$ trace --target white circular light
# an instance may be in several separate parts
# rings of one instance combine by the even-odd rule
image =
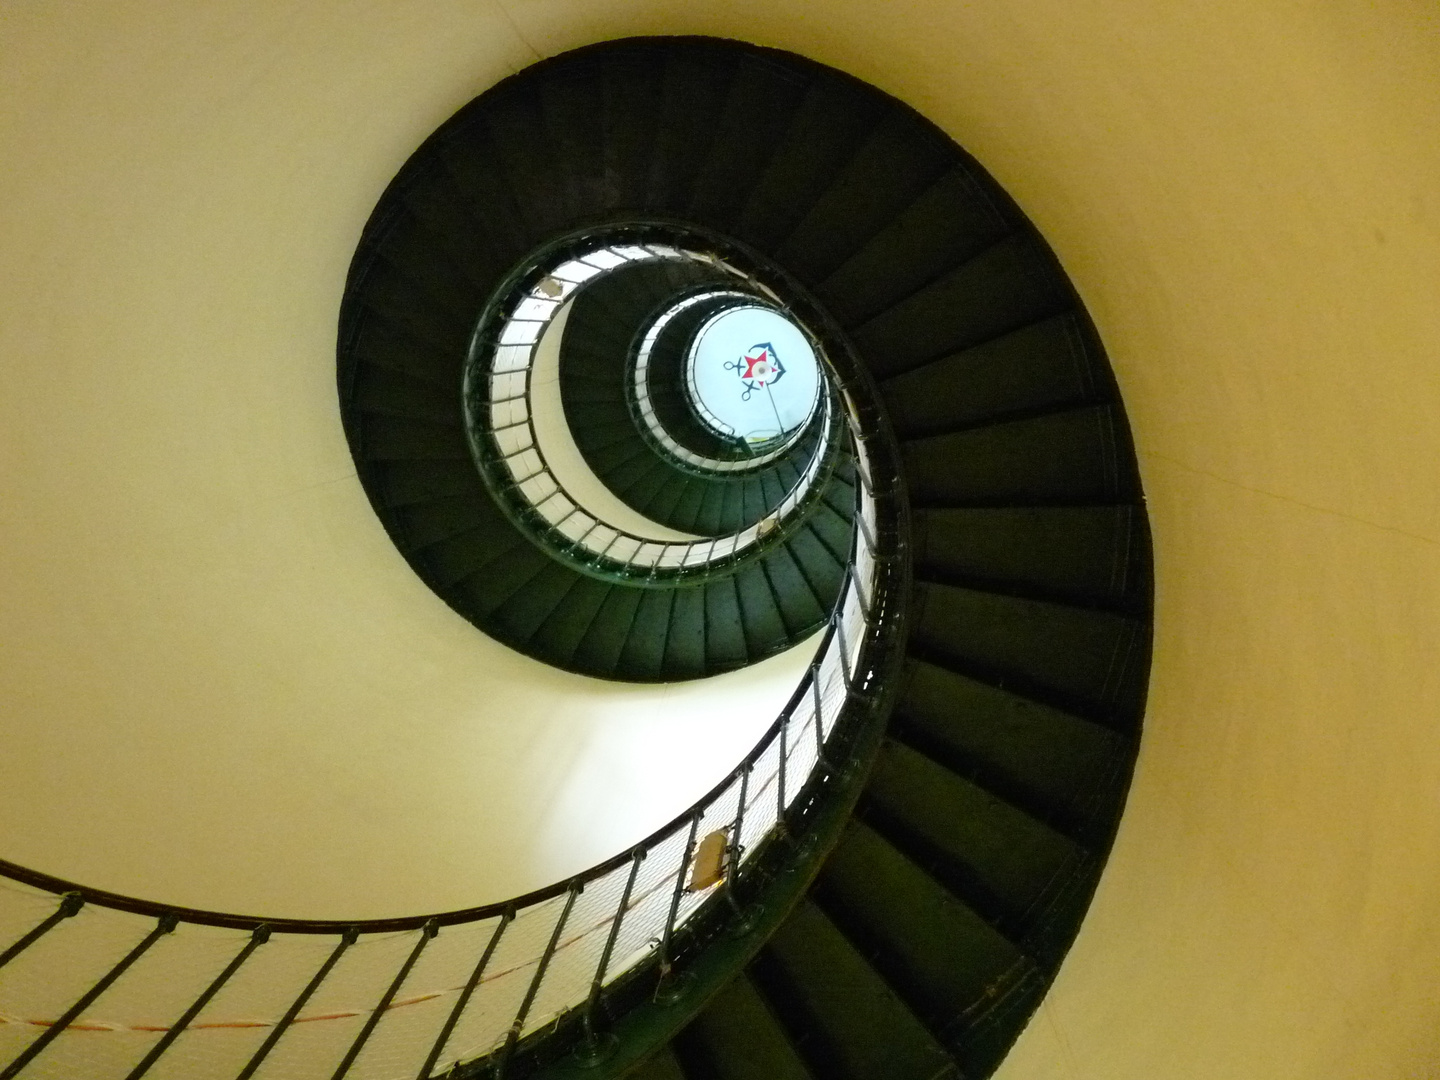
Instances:
[[[688,359],[687,384],[693,402],[702,419],[719,433],[759,443],[787,435],[805,423],[815,408],[820,381],[818,360],[806,336],[787,317],[767,307],[749,305],[727,309],[702,326]]]

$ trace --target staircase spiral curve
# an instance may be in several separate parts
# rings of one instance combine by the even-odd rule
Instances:
[[[365,934],[406,934],[398,965],[319,1076],[626,1076],[655,1080],[897,1080],[989,1076],[1037,1006],[1076,934],[1114,837],[1137,752],[1149,665],[1152,578],[1146,514],[1124,412],[1100,339],[1058,262],[1025,216],[974,160],[910,107],[857,80],[792,54],[714,39],[633,39],[594,46],[536,64],[475,99],[421,145],[383,196],[358,245],[340,316],[339,389],[346,432],[367,495],[396,546],[429,587],[482,631],[548,664],[612,681],[702,679],[818,639],[817,661],[784,717],[710,801],[592,874],[505,906],[368,927],[300,926],[186,912],[179,917],[249,935],[236,969],[275,932],[323,937],[330,966]],[[708,317],[742,302],[783,313],[814,346],[824,380],[816,408],[796,430],[753,444],[707,426],[684,386],[692,339]],[[651,896],[669,918],[627,975],[606,971],[625,927],[618,915],[588,938],[602,958],[590,992],[545,1003],[547,966],[590,926],[577,912],[608,888],[622,916]],[[476,967],[430,1016],[417,1059],[380,1058],[369,1043],[408,1008],[430,945],[461,925],[475,929]],[[526,912],[546,911],[506,1015],[469,1056],[450,1054],[470,996],[496,974]],[[553,349],[560,411],[577,459],[632,517],[613,522],[548,465],[538,394],[544,350]],[[0,953],[0,971],[91,903],[158,919],[153,935],[171,934],[174,914],[5,866],[7,876],[69,898]],[[162,1076],[168,1050],[198,1036],[206,998],[117,1065],[115,1077]],[[272,1057],[332,968],[323,966],[232,1075],[279,1075]],[[0,1078],[47,1075],[45,1050],[101,1000],[109,984],[0,1068]],[[697,877],[708,838],[719,835],[713,883]],[[791,774],[799,732],[815,748]],[[768,818],[746,822],[763,784]]]

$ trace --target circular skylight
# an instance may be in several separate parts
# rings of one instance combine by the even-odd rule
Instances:
[[[773,309],[755,304],[729,308],[703,325],[688,357],[687,387],[698,416],[718,434],[760,444],[795,431],[809,419],[816,404],[819,385],[819,362],[805,335],[788,318]]]

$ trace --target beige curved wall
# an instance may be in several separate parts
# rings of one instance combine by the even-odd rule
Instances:
[[[335,434],[327,368],[274,359],[325,355],[348,244],[384,181],[419,138],[474,92],[535,56],[628,33],[707,32],[792,48],[859,74],[918,106],[978,155],[1039,223],[1078,284],[1111,350],[1135,427],[1157,540],[1159,623],[1150,712],[1131,804],[1097,903],[1051,995],[1002,1071],[1005,1080],[1414,1078],[1440,1075],[1440,510],[1435,474],[1440,455],[1440,27],[1431,4],[1012,0],[987,4],[744,0],[689,5],[602,0],[464,4],[8,6],[0,19],[0,336],[6,599],[0,622],[6,716],[40,717],[54,729],[44,756],[6,760],[6,833],[34,853],[51,820],[32,805],[107,799],[140,764],[160,777],[154,797],[180,812],[186,789],[252,769],[257,791],[294,801],[297,812],[355,812],[343,799],[274,790],[283,762],[306,751],[287,714],[275,713],[269,741],[221,730],[213,775],[179,776],[168,742],[135,748],[136,732],[85,722],[105,708],[143,717],[160,702],[171,716],[263,688],[274,702],[308,701],[294,653],[330,662],[358,645],[368,657],[413,640],[445,642],[360,681],[355,700],[430,701],[411,731],[385,737],[399,755],[426,741],[458,691],[434,674],[464,661],[448,612],[423,613],[403,575],[361,581],[345,567],[384,562],[383,536],[356,527],[364,510]],[[258,354],[272,363],[227,365],[234,401],[207,431],[184,420],[193,403],[221,398],[208,366]],[[219,595],[266,594],[276,607],[242,614],[191,601],[196,561]],[[54,795],[44,771],[86,756],[122,766]],[[304,572],[334,584],[340,619],[288,597]],[[225,490],[271,500],[273,513],[196,495],[220,472]],[[56,849],[95,850],[113,823],[62,834]],[[107,571],[121,563],[179,567],[163,584]],[[298,564],[266,557],[297,532],[306,539]],[[162,877],[205,852],[185,848],[153,872]],[[285,482],[252,487],[257,455]],[[222,355],[187,352],[176,341],[229,343]],[[312,423],[275,428],[300,400]],[[183,609],[195,619],[180,630],[159,621]]]
[[[421,585],[386,538],[359,485],[339,424],[334,383],[336,311],[350,256],[371,207],[404,158],[452,111],[528,57],[503,18],[454,7],[405,12],[395,5],[117,7],[8,4],[0,15],[0,612],[0,856],[90,885],[182,905],[297,917],[363,918],[459,908],[528,892],[610,857],[666,823],[724,777],[774,719],[807,665],[807,649],[707,682],[642,688],[565,675],[483,637]]]

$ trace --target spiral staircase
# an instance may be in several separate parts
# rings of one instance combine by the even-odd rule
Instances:
[[[326,944],[280,1016],[215,1075],[280,1076],[278,1048],[297,1040],[334,965],[365,935],[402,935],[404,946],[332,1056],[305,1076],[636,1076],[652,1080],[915,1080],[989,1076],[1036,1008],[1077,932],[1118,825],[1140,736],[1151,645],[1150,541],[1129,432],[1103,348],[1076,294],[1038,233],[981,167],[914,111],[859,81],[791,54],[713,39],[635,39],[586,48],[530,67],[468,104],[419,148],[383,196],[357,248],[340,317],[339,390],[347,437],[367,496],[398,550],[436,594],[484,633],[553,666],[606,680],[653,682],[710,677],[794,648],[816,649],[810,675],[763,742],[723,786],[666,830],[593,872],[508,905],[353,927],[169,910],[6,866],[7,876],[63,899],[0,950],[0,975],[29,974],[84,905],[158,921],[77,997],[15,1045],[0,1077],[64,1075],[65,1048],[157,941],[192,926],[250,935],[183,1008],[92,1076],[161,1076],[222,1001],[227,981],[286,933]],[[708,427],[686,398],[684,374],[699,325],[740,298],[784,314],[814,342],[825,384],[811,419],[784,440],[751,445]],[[535,420],[534,354],[553,332],[565,426],[594,479],[654,529],[647,535],[608,524],[550,474]],[[431,945],[474,928],[472,971],[425,1017],[413,1057],[377,1056],[372,1047],[401,1018]],[[589,900],[611,904],[578,996],[544,997]],[[464,1055],[454,1037],[501,968],[516,988],[509,1011]],[[658,932],[620,969],[627,921],[644,898],[659,913]],[[533,953],[500,963],[529,911],[545,909]],[[662,848],[680,861],[650,881]],[[174,1075],[211,1075],[196,1059]],[[774,810],[755,818],[761,787]]]

